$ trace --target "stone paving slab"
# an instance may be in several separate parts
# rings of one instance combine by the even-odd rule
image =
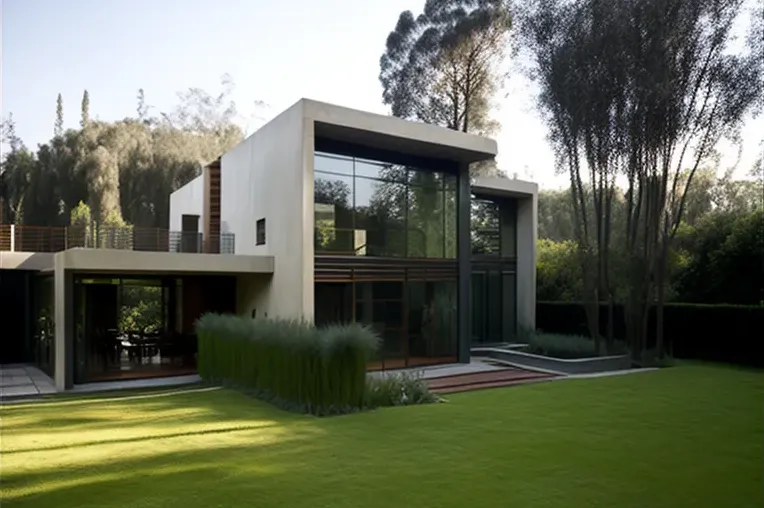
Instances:
[[[24,376],[28,376],[26,369],[17,367],[13,367],[9,368],[0,368],[0,378],[5,377]]]
[[[54,394],[57,393],[53,380],[40,370],[32,365],[5,365],[0,367],[0,400],[32,398],[42,395]]]
[[[4,398],[7,397],[18,397],[35,396],[39,395],[39,391],[33,383],[28,385],[24,385],[4,387],[0,388],[0,397]]]
[[[22,385],[31,384],[35,384],[29,376],[9,376],[0,378],[0,387],[5,387]]]

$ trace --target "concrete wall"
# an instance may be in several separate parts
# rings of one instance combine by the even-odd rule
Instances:
[[[538,207],[537,192],[531,196],[517,200],[517,240],[518,244],[517,253],[517,317],[518,329],[535,329],[536,297],[536,258]]]
[[[204,222],[202,218],[203,213],[204,195],[204,177],[201,175],[174,192],[170,196],[170,221],[168,227],[170,231],[181,231],[181,227],[182,215],[198,215],[200,218],[200,229],[203,229]]]
[[[475,179],[472,187],[474,192],[481,195],[515,199],[517,206],[517,239],[517,320],[518,328],[535,329],[536,297],[536,253],[538,213],[538,185],[532,182],[499,178],[480,177]]]
[[[221,228],[236,235],[236,254],[265,255],[275,257],[274,275],[269,283],[250,292],[244,291],[240,296],[241,313],[248,315],[254,307],[272,317],[313,318],[313,121],[304,118],[302,102],[298,102],[221,157]],[[266,222],[266,241],[264,245],[256,245],[256,222],[264,218]]]

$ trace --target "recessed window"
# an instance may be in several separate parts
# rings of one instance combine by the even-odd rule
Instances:
[[[266,223],[265,218],[263,218],[256,221],[256,245],[264,245],[266,242]]]

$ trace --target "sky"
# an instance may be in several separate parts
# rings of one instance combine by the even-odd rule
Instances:
[[[289,2],[251,0],[0,0],[2,19],[2,115],[12,112],[18,134],[30,148],[52,137],[57,93],[63,95],[65,128],[77,126],[83,89],[89,90],[91,116],[108,122],[136,114],[137,89],[144,88],[147,103],[156,111],[169,111],[177,101],[176,93],[195,86],[218,94],[222,75],[229,74],[236,85],[233,97],[243,118],[243,127],[249,132],[303,97],[383,114],[390,112],[382,103],[378,64],[388,36],[403,9],[419,13],[425,0],[293,0]],[[538,181],[543,188],[564,187],[567,177],[555,176],[554,156],[546,140],[547,130],[536,110],[534,86],[514,65],[508,81],[497,97],[495,116],[503,127],[496,135],[499,167],[511,176]],[[743,149],[739,166],[740,175],[748,171],[763,147],[764,117],[748,121],[743,130]],[[737,148],[722,146],[725,168],[737,160]],[[266,104],[257,108],[257,100]]]

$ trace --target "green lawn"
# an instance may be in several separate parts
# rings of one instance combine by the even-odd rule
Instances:
[[[387,409],[355,415],[321,419],[289,414],[230,390],[197,387],[163,392],[130,392],[116,396],[62,397],[39,403],[2,407],[2,506],[56,507],[348,507],[407,506],[418,507],[677,507],[708,508],[760,507],[764,494],[764,373],[722,367],[693,365],[628,376],[543,383],[450,396],[447,404]]]

